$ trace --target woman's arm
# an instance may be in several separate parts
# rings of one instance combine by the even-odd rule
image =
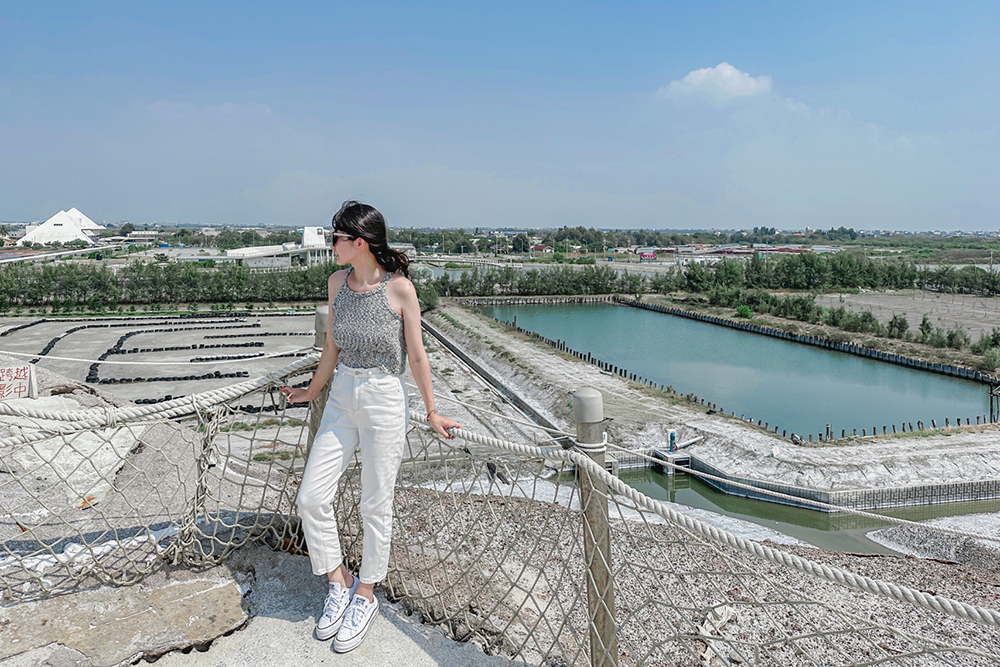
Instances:
[[[449,439],[454,438],[445,430],[454,427],[462,427],[459,423],[438,413],[435,404],[429,361],[423,344],[419,303],[415,289],[409,280],[396,278],[390,281],[393,296],[401,306],[404,334],[411,371],[424,402],[428,413],[428,421],[437,433]]]
[[[286,386],[281,389],[291,403],[310,401],[317,397],[332,375],[337,365],[339,356],[339,350],[333,340],[332,332],[333,302],[344,280],[343,271],[338,271],[330,276],[328,283],[328,297],[329,313],[325,341],[317,368],[307,389]]]

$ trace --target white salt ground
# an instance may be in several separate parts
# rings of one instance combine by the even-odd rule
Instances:
[[[969,563],[981,567],[992,569],[1000,567],[1000,513],[983,513],[937,518],[922,522],[925,526],[947,528],[999,539],[994,540],[965,538],[913,527],[898,526],[871,531],[866,535],[873,541],[903,554],[923,558],[934,558]]]
[[[126,429],[98,429],[65,436],[55,436],[33,442],[32,447],[14,446],[10,456],[24,470],[32,471],[33,476],[44,478],[52,487],[66,493],[66,502],[78,506],[81,498],[93,502],[100,501],[112,490],[109,481],[124,463],[127,454],[137,441],[135,435]],[[0,431],[5,434],[14,435],[23,431],[33,433],[40,429],[64,426],[63,422],[23,417],[5,416]],[[56,413],[79,411],[82,406],[73,396],[43,396],[32,400],[24,407]]]

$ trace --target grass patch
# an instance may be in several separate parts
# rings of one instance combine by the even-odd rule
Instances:
[[[242,431],[249,431],[254,430],[254,426],[251,425],[244,422],[234,422],[227,427],[221,427],[219,432]]]
[[[263,428],[268,427],[279,426],[298,427],[307,425],[305,421],[299,419],[291,418],[282,419],[276,418],[267,418],[260,422],[259,427]]]
[[[286,450],[283,450],[270,453],[263,452],[256,454],[252,457],[254,461],[261,462],[271,462],[275,460],[287,461],[292,459],[295,455],[293,451]]]

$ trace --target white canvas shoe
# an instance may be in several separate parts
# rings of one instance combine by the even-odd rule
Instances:
[[[354,595],[348,608],[344,615],[343,621],[335,639],[333,648],[336,652],[341,653],[350,651],[357,647],[364,639],[372,623],[378,614],[379,606],[377,597],[370,602],[364,596]]]
[[[329,590],[324,606],[324,611],[317,623],[315,634],[318,640],[325,641],[336,635],[342,624],[345,614],[360,583],[359,578],[355,576],[353,586],[346,588],[335,582],[330,583]]]

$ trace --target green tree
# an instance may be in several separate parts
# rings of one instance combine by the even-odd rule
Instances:
[[[715,284],[724,287],[742,287],[744,282],[743,271],[743,264],[740,260],[724,259],[714,265],[715,280]]]
[[[685,266],[685,276],[688,290],[696,292],[705,292],[709,290],[713,283],[713,274],[701,264],[693,261]]]
[[[901,314],[894,314],[887,328],[887,333],[890,338],[904,338],[909,327],[909,324],[906,317]]]
[[[771,280],[770,275],[767,269],[767,265],[765,261],[758,252],[754,252],[748,263],[744,272],[744,283],[747,287],[756,288],[766,288],[771,286]]]
[[[921,335],[921,340],[926,340],[930,337],[934,330],[934,327],[928,315],[924,314],[921,322],[919,326],[919,330]]]
[[[512,250],[516,253],[527,253],[531,245],[528,236],[524,233],[520,233],[513,238],[512,245]]]

